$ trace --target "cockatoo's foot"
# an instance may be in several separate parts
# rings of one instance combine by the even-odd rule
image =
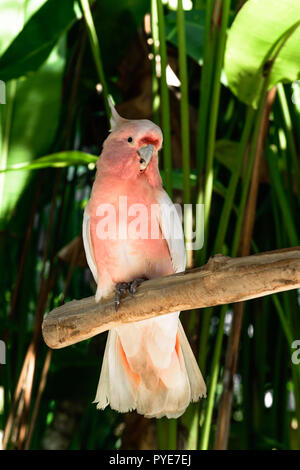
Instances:
[[[148,280],[145,278],[139,278],[129,282],[122,282],[117,284],[116,286],[114,302],[115,306],[115,310],[117,311],[119,306],[121,297],[123,297],[128,293],[133,297],[135,293],[138,286],[146,280]]]

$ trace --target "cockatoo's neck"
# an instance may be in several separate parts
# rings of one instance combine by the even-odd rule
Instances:
[[[152,187],[156,189],[158,188],[162,188],[162,182],[158,167],[158,157],[156,152],[153,156],[145,171],[140,172],[138,165],[134,162],[135,157],[129,152],[123,152],[121,158],[117,148],[113,153],[111,147],[107,148],[104,148],[97,162],[97,168],[96,181],[100,182],[102,178],[116,180],[126,180],[133,185],[138,181],[142,180],[148,183]]]

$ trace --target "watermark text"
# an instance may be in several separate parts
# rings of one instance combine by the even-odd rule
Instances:
[[[183,209],[180,204],[174,204],[164,203],[158,204],[128,203],[127,196],[120,196],[116,204],[106,203],[99,204],[94,214],[96,222],[96,234],[98,239],[103,240],[154,240],[163,239],[176,241],[185,239],[187,250],[198,250],[203,247],[204,239],[204,204],[184,204]]]
[[[0,104],[6,104],[6,86],[4,81],[0,80]]]
[[[0,364],[6,364],[6,345],[4,341],[0,340]]]
[[[294,340],[291,346],[292,349],[296,349],[295,350],[292,354],[291,360],[294,365],[299,365],[300,363],[300,340]]]

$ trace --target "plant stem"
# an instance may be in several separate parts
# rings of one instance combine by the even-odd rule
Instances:
[[[187,61],[186,54],[186,48],[185,25],[184,13],[182,4],[182,0],[178,0],[177,13],[178,50],[179,58],[179,72],[181,84],[181,99],[180,103],[181,115],[181,130],[182,152],[183,182],[183,199],[185,204],[190,203],[191,196],[190,185],[190,152],[189,119],[189,110],[188,87]]]
[[[159,112],[158,112],[160,104],[159,85],[158,78],[156,72],[156,59],[159,54],[159,36],[158,21],[157,4],[157,0],[151,0],[151,29],[153,44],[153,49],[152,47],[153,52],[152,69],[152,99],[153,121],[159,126]]]
[[[253,134],[251,146],[248,159],[245,177],[243,181],[242,194],[240,203],[238,216],[235,230],[232,251],[232,257],[237,255],[240,239],[245,210],[251,178],[254,161],[254,159],[256,152],[257,141],[259,132],[264,105],[265,97],[265,93],[262,94],[259,107],[256,118]]]
[[[208,396],[205,413],[205,418],[202,430],[200,443],[199,450],[206,450],[208,449],[212,418],[214,403],[215,395],[217,384],[219,372],[223,338],[225,317],[227,309],[227,305],[222,305],[221,311],[218,330],[211,369],[210,378],[210,383]]]
[[[161,111],[162,125],[164,140],[163,152],[165,176],[165,188],[171,198],[172,198],[173,187],[172,182],[172,167],[171,144],[171,134],[170,115],[169,92],[167,84],[167,54],[165,34],[165,30],[163,6],[161,0],[156,0],[157,6],[159,33],[159,49],[160,55],[161,77],[160,81],[161,101]]]
[[[207,240],[209,229],[209,217],[212,197],[213,185],[213,161],[215,146],[216,129],[217,123],[219,103],[221,84],[220,80],[224,56],[226,37],[226,31],[228,22],[231,0],[224,0],[223,5],[221,26],[218,40],[216,56],[216,61],[210,106],[210,114],[207,143],[207,153],[204,192],[204,242],[204,246],[201,255],[202,262],[205,261],[207,248]]]
[[[103,63],[102,63],[100,47],[94,23],[91,11],[88,0],[80,0],[81,7],[87,28],[91,47],[93,56],[99,79],[103,88],[103,93],[106,111],[107,117],[110,118],[110,109],[108,101],[108,88],[104,72]]]
[[[289,110],[284,88],[280,82],[277,87],[278,93],[283,119],[285,129],[285,133],[287,140],[288,150],[291,157],[295,177],[298,182],[300,181],[300,168],[294,138],[292,130],[292,122]],[[300,202],[300,196],[298,184],[297,183],[296,187],[298,199]]]
[[[277,197],[278,204],[280,208],[282,217],[289,240],[289,244],[290,243],[295,246],[298,244],[299,240],[298,238],[293,215],[289,204],[287,198],[285,190],[283,186],[281,177],[279,171],[278,166],[273,155],[267,152],[267,159],[270,172],[270,176],[273,187]]]
[[[168,423],[169,424],[168,429],[168,449],[166,450],[176,450],[177,446],[177,420],[175,419],[170,419]]]
[[[206,183],[204,196],[205,212],[205,231],[204,240],[206,240],[208,233],[208,226],[207,226],[212,194],[213,174],[213,160],[218,104],[219,106],[220,80],[221,69],[223,62],[224,51],[225,45],[219,45],[217,55],[218,63],[214,81],[213,106],[211,112],[213,117],[209,130],[209,150],[206,175]],[[199,363],[202,370],[205,370],[210,321],[213,310],[213,308],[204,309],[199,349]],[[220,233],[224,222],[229,216],[233,203],[235,191],[238,180],[238,168],[236,168],[236,173],[232,176],[229,189],[230,193],[226,197],[222,214],[224,221],[219,223],[218,236],[218,246],[223,244],[223,239],[226,233],[227,226],[221,235]],[[242,165],[242,160],[251,128],[251,117],[249,112],[239,149],[238,156],[241,161],[240,165]],[[219,41],[224,43],[229,13],[230,1],[223,5],[222,23]],[[200,107],[200,112],[203,122],[207,121],[206,113],[203,111],[203,107],[206,106],[206,102],[203,102]],[[201,252],[201,261],[204,262],[206,255],[206,247]],[[205,88],[203,88],[202,93],[206,93]],[[203,80],[207,76],[203,74]],[[209,42],[210,37],[206,38]],[[213,13],[210,10],[210,15]]]
[[[255,116],[255,112],[253,108],[249,108],[247,113],[246,120],[241,139],[239,145],[236,157],[236,166],[231,175],[229,185],[226,194],[220,220],[218,225],[218,229],[214,245],[213,253],[215,254],[222,251],[223,246],[228,227],[229,220],[233,207],[236,190],[244,161],[247,147]]]
[[[285,316],[284,311],[281,305],[279,300],[278,295],[275,294],[271,296],[271,297],[277,311],[281,324],[283,330],[287,340],[288,344],[291,345],[294,339],[288,322]]]
[[[204,50],[203,63],[201,71],[200,98],[197,132],[197,171],[199,177],[203,166],[205,153],[207,131],[209,103],[211,94],[211,85],[212,81],[211,78],[213,69],[214,57],[214,37],[212,34],[211,27],[213,7],[214,1],[209,0],[206,7],[205,18],[205,27]]]

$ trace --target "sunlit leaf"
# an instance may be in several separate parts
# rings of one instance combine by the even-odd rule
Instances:
[[[269,80],[269,88],[282,81],[294,81],[300,77],[300,2],[295,0],[248,0],[238,13],[229,31],[225,57],[225,70],[229,86],[235,95],[242,101],[256,107],[262,89],[264,78],[267,72],[267,66],[272,67]],[[281,40],[283,45],[273,64],[267,63]]]
[[[65,0],[62,2],[58,0],[47,0],[31,17],[26,23],[24,27],[0,58],[0,76],[1,80],[7,81],[11,79],[20,77],[28,72],[37,70],[47,58],[60,37],[73,23],[76,19],[73,4],[73,0]]]
[[[94,164],[98,161],[98,157],[93,155],[78,151],[67,151],[65,152],[60,152],[45,156],[37,159],[31,162],[23,162],[7,167],[6,170],[2,170],[2,172],[6,172],[22,170],[35,170],[45,168],[56,168],[60,167],[60,168],[69,166]]]

